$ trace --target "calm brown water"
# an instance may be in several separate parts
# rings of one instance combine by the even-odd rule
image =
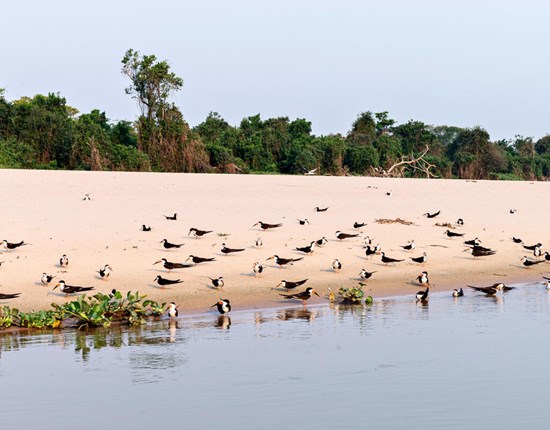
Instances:
[[[86,333],[73,331],[31,335],[0,335],[0,383],[3,391],[0,413],[2,428],[60,429],[65,428],[137,429],[166,428],[284,429],[295,428],[339,429],[491,429],[548,429],[549,410],[550,296],[541,285],[521,285],[503,297],[491,298],[468,292],[466,297],[454,299],[447,294],[433,295],[428,305],[417,305],[412,297],[380,300],[370,307],[318,307],[233,313],[229,319],[210,314],[202,317],[158,322],[139,329],[117,328]]]

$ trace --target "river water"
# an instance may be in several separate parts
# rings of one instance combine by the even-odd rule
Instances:
[[[292,428],[341,429],[518,429],[546,429],[549,425],[550,296],[543,285],[521,285],[502,296],[488,297],[467,290],[463,298],[452,298],[449,293],[432,295],[428,304],[417,304],[412,296],[377,300],[372,306],[316,306],[236,312],[225,318],[214,314],[154,322],[140,328],[119,327],[83,332],[69,330],[32,334],[0,334],[0,384],[3,393],[0,414],[2,428],[62,429],[66,428],[137,429],[165,428],[200,429],[288,429]]]

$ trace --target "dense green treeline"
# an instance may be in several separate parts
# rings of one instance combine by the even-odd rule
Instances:
[[[429,125],[413,120],[399,125],[386,113],[361,112],[353,122],[347,135],[315,136],[312,132],[311,122],[304,119],[291,120],[287,117],[262,119],[259,115],[244,118],[239,125],[231,125],[218,114],[211,112],[203,122],[193,128],[188,125],[178,107],[169,100],[183,85],[183,80],[172,73],[166,61],[158,61],[154,55],[141,55],[138,51],[128,50],[122,61],[122,72],[131,81],[126,93],[136,100],[141,113],[134,123],[126,121],[112,122],[100,108],[83,115],[67,104],[65,98],[53,93],[9,101],[0,88],[0,168],[15,168],[193,172],[256,172],[301,174],[313,169],[320,174],[342,175],[347,174],[366,175],[484,179],[545,179],[550,176],[550,135],[537,139],[518,136],[510,140],[492,141],[485,129]]]

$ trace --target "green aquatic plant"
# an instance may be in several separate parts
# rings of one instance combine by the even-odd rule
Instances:
[[[364,297],[364,293],[362,287],[362,285],[358,285],[358,286],[350,288],[346,288],[344,287],[340,288],[338,293],[339,295],[340,302],[344,304],[356,304],[361,303],[362,298]]]
[[[35,328],[59,328],[61,325],[63,320],[62,316],[58,311],[54,310],[43,310],[39,311],[34,311],[27,313],[19,312],[17,321],[16,325],[20,327]]]
[[[14,324],[14,318],[16,318],[18,313],[19,313],[18,309],[13,309],[8,306],[4,306],[0,308],[0,328],[7,328]]]

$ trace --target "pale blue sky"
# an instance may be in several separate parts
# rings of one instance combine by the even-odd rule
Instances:
[[[39,93],[58,92],[83,113],[95,108],[105,110],[109,118],[135,120],[139,110],[132,99],[123,92],[128,80],[120,74],[120,61],[129,47],[168,60],[174,72],[184,79],[184,87],[175,100],[192,126],[201,122],[210,111],[217,111],[232,124],[238,124],[243,117],[260,113],[263,118],[278,116],[302,117],[312,121],[315,134],[346,133],[360,111],[386,111],[401,123],[413,118],[435,125],[484,126],[494,139],[513,138],[516,133],[537,138],[550,132],[550,2],[528,0],[520,1],[407,1],[403,0],[379,1],[255,1],[97,0],[93,2],[22,0],[3,2],[0,18],[0,87],[6,88],[8,100]]]

